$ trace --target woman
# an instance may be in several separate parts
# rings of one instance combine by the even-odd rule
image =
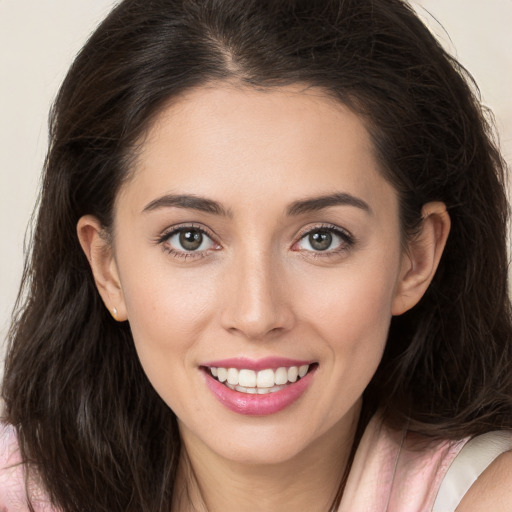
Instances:
[[[447,56],[406,4],[397,0],[351,1],[125,0],[108,16],[77,57],[55,102],[42,195],[18,313],[12,326],[3,389],[5,404],[0,493],[4,508],[77,511],[272,511],[276,510],[351,511],[497,510],[510,505],[512,444],[511,312],[507,289],[505,169],[464,69]]]

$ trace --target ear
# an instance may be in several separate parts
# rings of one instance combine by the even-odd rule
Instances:
[[[422,209],[422,222],[419,233],[409,242],[403,258],[401,271],[395,294],[392,310],[392,315],[400,315],[415,306],[424,294],[433,279],[446,244],[450,229],[450,218],[444,203],[438,202],[432,202],[424,205]]]
[[[112,246],[104,229],[99,220],[95,217],[91,215],[87,215],[80,218],[77,224],[77,233],[79,241],[91,267],[96,286],[102,298],[105,305],[116,321],[123,321],[127,319],[126,308],[116,261],[114,257]]]

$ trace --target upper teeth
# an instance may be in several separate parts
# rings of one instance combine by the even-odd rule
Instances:
[[[297,381],[298,377],[304,377],[307,373],[309,369],[309,365],[304,365],[300,366],[282,367],[275,369],[264,369],[257,372],[249,369],[245,369],[214,367],[210,367],[211,374],[221,382],[226,382],[232,386],[241,386],[247,388],[269,388]]]

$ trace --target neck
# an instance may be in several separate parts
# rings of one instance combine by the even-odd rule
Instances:
[[[299,510],[307,510],[313,512],[329,512],[337,494],[348,464],[355,435],[360,411],[360,407],[355,407],[353,412],[291,459],[277,464],[248,464],[227,460],[208,450],[198,450],[188,446],[185,440],[176,489],[183,489],[176,496],[174,510],[181,512],[238,512],[242,510],[251,510],[251,512],[295,512]]]

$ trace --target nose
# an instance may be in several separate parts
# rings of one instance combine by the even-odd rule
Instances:
[[[226,299],[224,308],[221,315],[222,326],[231,333],[239,335],[251,340],[261,340],[290,330],[294,324],[295,320],[287,290],[286,281],[282,266],[276,263],[270,253],[261,252],[250,255],[245,254],[240,257],[229,271],[228,282],[224,290]]]

